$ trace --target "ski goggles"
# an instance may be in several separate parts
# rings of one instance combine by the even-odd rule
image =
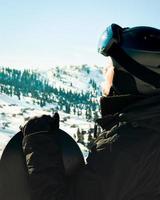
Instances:
[[[137,62],[130,56],[126,53],[126,52],[121,46],[123,34],[123,31],[127,28],[123,28],[116,24],[111,24],[103,33],[101,37],[100,38],[98,46],[98,52],[105,56],[111,56],[119,65],[130,73],[138,78],[143,81],[152,85],[157,88],[160,88],[160,75],[146,67],[146,66],[141,64]]]
[[[103,33],[100,38],[98,45],[98,52],[105,56],[109,56],[108,51],[112,48],[113,44],[119,44],[121,39],[121,36],[123,28],[116,24],[111,24]]]

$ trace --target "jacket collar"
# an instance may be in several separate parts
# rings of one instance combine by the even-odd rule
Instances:
[[[119,95],[117,96],[102,96],[100,99],[100,104],[102,117],[105,117],[107,115],[114,115],[116,113],[120,112],[125,108],[129,106],[127,105],[132,105],[134,103],[138,102],[146,97],[142,96],[143,95]]]
[[[97,120],[98,125],[100,125],[103,129],[108,130],[118,123],[123,121],[131,123],[137,122],[137,125],[152,129],[154,129],[159,132],[160,128],[160,95],[153,95],[155,96],[145,97],[133,97],[132,99],[130,95],[129,100],[127,98],[129,97],[122,97],[115,99],[117,100],[117,104],[119,104],[124,100],[125,103],[130,101],[130,104],[124,104],[126,105],[122,108],[118,105],[118,108],[120,108],[118,112],[104,115],[104,117],[102,114],[102,118],[98,119]],[[102,106],[106,105],[105,109],[110,107],[109,106],[109,105],[104,104],[104,101],[102,105],[101,103],[101,107],[103,110]],[[111,98],[110,101],[111,103]]]

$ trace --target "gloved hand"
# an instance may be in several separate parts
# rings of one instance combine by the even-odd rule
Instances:
[[[59,129],[59,114],[57,113],[56,112],[52,118],[50,115],[43,115],[39,117],[35,117],[30,119],[23,127],[20,127],[21,132],[22,130],[23,136],[25,136],[35,134],[41,133],[45,133],[45,132],[49,133]]]
[[[61,149],[56,141],[56,135],[59,131],[59,116],[56,112],[53,117],[47,115],[43,115],[39,117],[35,117],[29,120],[21,129],[24,136],[22,142],[23,153],[25,157],[26,164],[27,170],[28,168],[29,182],[31,199],[39,199],[37,200],[46,199],[61,199],[60,197],[64,190],[65,184],[64,180],[65,172],[63,162]]]

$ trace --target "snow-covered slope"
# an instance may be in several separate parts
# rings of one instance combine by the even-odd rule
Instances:
[[[44,107],[43,110],[40,106],[36,105],[31,104],[32,100],[29,98],[24,98],[20,100],[15,96],[13,97],[12,98],[4,94],[0,94],[0,154],[1,156],[2,152],[10,138],[19,131],[19,126],[24,124],[26,120],[27,120],[31,117],[38,116],[45,114],[47,114],[52,115],[52,111],[51,111],[49,106]],[[77,140],[77,134],[76,136],[77,128],[80,127],[87,130],[91,127],[93,127],[93,123],[89,122],[86,122],[83,117],[78,117],[61,112],[59,112],[61,120],[60,124],[60,128],[64,130],[68,133],[76,140]],[[85,149],[84,147],[83,150]]]
[[[75,91],[89,91],[91,90],[91,86],[88,82],[92,79],[96,82],[98,86],[100,86],[103,80],[102,70],[103,69],[97,66],[93,66],[91,67],[87,65],[83,65],[81,66],[70,66],[58,67],[50,69],[47,71],[41,71],[40,73],[45,79],[49,79],[50,84],[57,87],[57,88],[60,87],[70,90]]]
[[[31,97],[27,97],[21,96],[20,101],[16,95],[11,97],[4,94],[0,94],[0,156],[2,152],[10,138],[19,131],[19,126],[24,124],[26,120],[27,120],[31,117],[38,116],[44,114],[48,114],[52,115],[54,104],[47,104],[43,108],[36,104],[33,104],[33,100]],[[81,92],[82,91],[87,91],[92,92],[93,88],[91,87],[90,80],[94,80],[98,87],[96,92],[100,92],[100,85],[103,80],[102,71],[97,66],[91,67],[86,65],[82,66],[74,66],[58,67],[51,69],[47,71],[43,70],[44,71],[37,71],[43,79],[50,81],[48,82],[55,87],[59,88],[63,88],[67,90],[77,91]],[[92,122],[87,122],[84,116],[77,116],[72,113],[71,114],[67,114],[62,111],[59,111],[60,116],[61,120],[60,124],[60,128],[64,130],[70,134],[76,141],[78,140],[77,135],[77,129],[86,130],[93,129],[94,123]],[[87,155],[87,151],[85,147],[81,144],[79,144],[85,156]],[[87,133],[84,140],[87,141]]]

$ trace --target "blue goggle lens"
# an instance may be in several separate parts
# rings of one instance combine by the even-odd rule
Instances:
[[[100,38],[98,45],[98,52],[104,55],[104,56],[108,56],[108,52],[111,47],[112,47],[113,43],[119,43],[120,39],[120,35],[119,35],[121,27],[115,24],[113,24],[108,27],[107,28],[103,33]]]

